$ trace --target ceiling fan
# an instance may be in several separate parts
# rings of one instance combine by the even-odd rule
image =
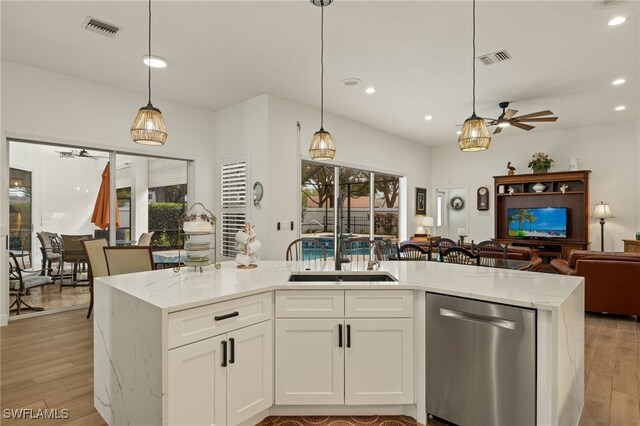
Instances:
[[[493,133],[496,134],[501,132],[504,127],[513,126],[528,131],[536,127],[525,123],[526,122],[553,122],[557,121],[558,117],[542,117],[544,116],[553,114],[553,112],[549,110],[540,111],[528,114],[517,116],[514,115],[519,111],[511,109],[507,109],[509,105],[509,102],[500,102],[499,105],[503,112],[497,119],[492,119],[487,125],[497,125],[497,127]]]
[[[107,156],[103,156],[91,155],[86,149],[82,149],[78,151],[77,150],[63,151],[55,151],[60,154],[60,158],[73,158],[77,157],[86,158],[98,159],[99,158],[110,158]]]

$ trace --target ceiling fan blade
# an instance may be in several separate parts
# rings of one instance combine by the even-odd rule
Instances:
[[[535,128],[535,126],[531,126],[523,123],[516,122],[512,122],[511,124],[512,126],[517,127],[524,130],[529,131],[534,128]]]
[[[519,117],[515,119],[514,118],[514,122],[553,122],[557,121],[558,117],[547,117],[524,119],[524,120]]]
[[[519,110],[508,109],[505,113],[503,117],[501,117],[505,120],[508,120],[512,118],[518,111]]]
[[[551,115],[554,113],[553,112],[549,110],[544,110],[546,111],[541,111],[523,115],[514,118],[520,119],[525,118],[530,118],[537,117],[545,115]]]
[[[501,132],[503,128],[503,127],[498,126],[493,133],[493,134],[497,134]]]

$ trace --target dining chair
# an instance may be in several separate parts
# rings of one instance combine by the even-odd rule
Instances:
[[[356,238],[350,239],[344,243],[342,250],[342,258],[347,259],[351,262],[375,260],[382,260],[382,255],[378,244],[367,237]]]
[[[442,252],[439,258],[440,262],[454,263],[458,264],[479,265],[480,255],[462,247],[455,246],[447,249]]]
[[[151,244],[151,240],[154,233],[154,231],[150,232],[142,233],[138,239],[137,245],[140,246],[150,246]]]
[[[507,259],[507,246],[491,240],[486,240],[474,245],[472,243],[472,250],[480,255],[480,265],[485,266],[491,266],[495,263],[495,259]]]
[[[398,260],[398,245],[394,243],[389,239],[383,239],[381,240],[377,240],[375,241],[379,248],[379,251],[381,256],[381,260]]]
[[[82,246],[88,265],[88,269],[90,293],[90,301],[87,318],[90,318],[92,311],[94,300],[94,295],[93,286],[95,278],[103,277],[109,275],[105,256],[103,248],[108,246],[107,240],[103,238],[99,238],[95,239],[90,239],[81,241]]]
[[[312,260],[326,260],[327,255],[325,245],[316,238],[299,238],[290,243],[286,250],[286,261]]]
[[[154,270],[154,265],[151,247],[147,246],[107,246],[103,248],[109,276],[138,272],[149,271]]]
[[[16,305],[16,315],[20,315],[22,307],[36,311],[41,311],[45,308],[32,306],[25,302],[23,298],[27,293],[31,289],[48,285],[53,284],[52,276],[46,275],[40,275],[41,270],[31,271],[26,271],[21,269],[19,265],[18,260],[14,253],[9,252],[9,295],[16,297],[15,301],[9,306],[9,309]]]
[[[399,248],[399,252],[398,259],[403,261],[416,260],[431,260],[431,251],[424,248],[418,245],[407,243],[409,244],[404,244]]]
[[[61,271],[62,273],[60,280],[60,293],[63,286],[71,286],[76,287],[80,285],[84,286],[89,284],[89,279],[77,280],[79,266],[82,267],[86,264],[86,257],[82,247],[81,241],[93,238],[91,234],[79,235],[61,235],[62,243]],[[64,267],[65,263],[71,263],[73,267],[70,284],[64,284]],[[83,282],[87,284],[79,284]]]

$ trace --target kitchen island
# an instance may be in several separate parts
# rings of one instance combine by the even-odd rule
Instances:
[[[536,313],[536,423],[542,425],[577,425],[584,401],[584,288],[583,278],[430,262],[381,262],[378,273],[389,273],[397,282],[289,282],[289,275],[310,270],[330,273],[332,263],[264,261],[255,270],[238,270],[233,262],[223,263],[222,269],[206,268],[202,274],[191,269],[165,270],[100,278],[95,280],[94,343],[95,406],[108,424],[226,424],[253,423],[270,414],[407,414],[426,424],[425,320],[427,292],[533,309]],[[386,345],[384,350],[367,351],[397,358],[398,362],[376,367],[376,359],[358,359],[364,354],[351,355],[343,326],[354,332],[354,342],[362,341],[359,330],[392,336],[399,345]],[[325,339],[333,345],[326,353],[331,362],[318,358],[313,368],[299,368],[300,356],[308,357]],[[372,363],[379,373],[355,372],[370,378],[365,384],[350,376],[344,365],[354,361],[357,369]],[[343,369],[324,375],[322,367],[341,363]],[[367,266],[355,264],[342,266],[356,274]],[[306,371],[309,377],[300,377],[300,371]]]

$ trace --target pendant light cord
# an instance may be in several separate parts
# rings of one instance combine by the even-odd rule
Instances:
[[[148,103],[151,104],[151,64],[150,66],[151,60],[151,0],[149,0],[148,7],[148,14],[149,18],[148,27],[148,59],[149,63],[148,68]]]
[[[473,35],[472,39],[473,51],[472,65],[473,75],[473,114],[475,117],[476,89],[476,70],[475,66],[476,42],[476,31],[475,27],[476,19],[475,20],[476,14],[476,0],[473,0],[473,25],[472,23]]]
[[[324,108],[323,104],[324,90],[324,66],[323,59],[324,37],[324,6],[321,6],[321,56],[320,60],[321,66],[321,129],[323,129],[323,112]]]

